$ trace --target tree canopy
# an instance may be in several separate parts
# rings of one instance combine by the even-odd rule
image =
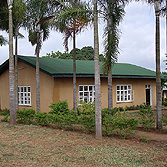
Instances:
[[[76,60],[94,60],[94,50],[92,46],[86,46],[80,49],[76,48]],[[61,51],[54,52],[52,51],[51,53],[47,53],[47,56],[42,56],[45,57],[51,58],[66,59],[73,59],[73,50],[71,50],[70,53],[65,52],[63,53],[59,52]],[[102,60],[103,62],[104,57],[103,54],[100,54],[99,58],[101,62]]]

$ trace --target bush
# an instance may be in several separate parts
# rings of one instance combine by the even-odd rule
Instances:
[[[77,111],[78,109],[78,115],[88,115],[96,113],[95,112],[95,104],[90,102],[87,104],[87,103],[83,101],[84,102],[80,102],[82,103],[78,106]]]
[[[6,115],[5,115],[3,119],[0,120],[3,122],[10,122],[9,114],[8,114]]]
[[[167,114],[165,114],[161,120],[162,120],[163,126],[167,126]]]
[[[85,131],[90,132],[95,132],[95,114],[90,114],[92,115],[80,115],[78,119],[78,123],[82,125],[83,125]]]
[[[37,112],[34,116],[34,120],[36,125],[39,125],[44,126],[48,125],[50,121],[47,113],[43,113]]]
[[[3,116],[10,115],[10,110],[6,108],[2,110],[0,110],[0,115],[5,115]]]
[[[155,127],[155,123],[154,114],[152,110],[151,111],[151,107],[147,109],[140,109],[140,112],[138,112],[139,116],[140,116],[139,121],[139,122],[144,129],[147,130],[151,128]]]
[[[76,112],[72,110],[65,114],[64,113],[54,114],[49,114],[48,118],[50,123],[51,123],[61,128],[72,128],[72,125],[77,123],[77,116]]]
[[[167,105],[167,101],[162,101],[162,105],[166,107]]]
[[[68,113],[69,111],[68,106],[68,102],[66,101],[60,101],[57,103],[51,103],[51,105],[49,106],[52,110],[48,113],[51,114],[63,114],[64,115]]]
[[[127,113],[123,112],[125,113],[118,112],[113,115],[106,115],[106,116],[103,121],[103,125],[104,129],[103,131],[105,135],[110,135],[116,133],[122,137],[125,138],[129,135],[134,133],[134,130],[137,128],[138,124],[138,120],[137,120],[134,118],[128,118],[128,117]]]
[[[35,110],[31,109],[25,109],[17,111],[17,115],[16,119],[17,121],[15,122],[20,123],[28,124],[28,125],[33,123],[35,121],[33,121],[35,114]]]

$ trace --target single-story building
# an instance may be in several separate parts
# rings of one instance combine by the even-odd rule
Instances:
[[[116,63],[112,69],[113,83],[113,107],[122,107],[135,105],[139,105],[144,103],[148,104],[152,106],[156,106],[156,73],[148,69],[140,67],[135,65],[123,63]],[[41,112],[46,112],[50,111],[49,105],[56,102],[61,101],[67,100],[71,110],[73,106],[73,60],[68,60],[52,58],[40,58],[40,90]],[[18,56],[18,80],[19,108],[31,108],[36,109],[36,70],[35,72],[36,57],[30,56]],[[77,86],[77,101],[80,102],[80,101],[93,102],[95,93],[94,82],[94,61],[88,61],[76,60]],[[9,108],[9,59],[0,66],[0,103],[1,109]],[[101,96],[102,108],[106,108],[108,105],[108,87],[107,76],[103,76],[102,63],[100,63],[101,85]]]

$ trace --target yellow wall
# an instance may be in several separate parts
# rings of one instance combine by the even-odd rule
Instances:
[[[29,66],[24,63],[20,62],[18,64],[18,86],[31,86],[31,106],[19,106],[20,109],[25,108],[31,108],[36,109],[36,81],[35,74],[36,76],[35,68]],[[47,112],[50,110],[48,106],[49,106],[52,101],[53,103],[53,97],[54,83],[54,79],[46,74],[42,72],[40,72],[40,98],[41,112]],[[9,108],[9,77],[8,70],[1,74],[0,80],[1,82],[0,87],[0,91],[1,107],[3,110],[6,106],[6,108]]]
[[[1,109],[8,108],[9,110],[9,70],[8,70],[4,72],[2,72],[4,73],[0,75],[0,95]]]
[[[134,105],[138,105],[142,104],[147,101],[146,100],[146,94],[145,85],[152,85],[153,102],[153,106],[156,106],[156,83],[155,79],[115,79],[114,77],[113,82],[113,101],[114,107],[122,107]],[[41,96],[40,94],[41,106],[41,112],[46,112],[51,111],[49,107],[50,103],[55,102],[66,100],[68,101],[69,107],[71,110],[73,107],[73,83],[72,78],[53,78],[42,72],[40,72],[40,88]],[[31,86],[31,101],[32,107],[20,106],[20,108],[31,108],[36,109],[36,87],[35,68],[33,68],[19,61],[18,65],[19,69],[19,73],[18,77],[19,81],[19,86]],[[122,84],[131,84],[132,86],[132,90],[134,90],[134,101],[129,103],[116,103],[116,86],[117,84],[121,85]],[[5,72],[0,75],[0,99],[1,109],[8,108],[9,108],[9,74],[7,69]],[[108,87],[107,78],[102,78],[101,81],[101,92],[102,108],[104,108],[108,106]],[[79,85],[94,85],[94,78],[77,78],[77,99],[79,102],[78,91]]]
[[[113,79],[113,103],[114,107],[122,107],[134,105],[139,105],[144,103],[145,101],[146,103],[146,94],[145,85],[152,85],[153,105],[154,106],[156,106],[156,84],[155,79]],[[55,78],[54,97],[54,102],[58,102],[60,100],[67,100],[69,104],[70,109],[74,108],[73,107],[73,87],[72,78]],[[119,85],[123,84],[121,85],[131,84],[132,86],[132,90],[134,90],[134,100],[133,102],[123,103],[117,103],[116,100],[116,87],[117,83]],[[108,83],[107,78],[102,78],[101,81],[101,96],[102,108],[106,108],[108,105]],[[78,91],[79,85],[94,85],[94,78],[77,78],[77,100],[79,100],[78,94],[79,90]]]

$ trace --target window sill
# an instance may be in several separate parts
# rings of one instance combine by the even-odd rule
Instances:
[[[118,104],[119,103],[132,103],[134,101],[123,101],[119,102],[115,102]]]
[[[21,107],[32,107],[32,105],[18,105]]]

